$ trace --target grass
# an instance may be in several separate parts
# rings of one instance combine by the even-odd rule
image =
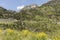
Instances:
[[[13,23],[18,21],[14,19],[10,20],[12,19],[0,19],[0,24],[13,24]]]
[[[9,29],[5,29],[7,30],[0,30],[0,40],[60,40],[60,36],[55,36],[49,37],[48,34],[47,34],[43,32],[32,32],[28,30],[24,30],[20,31]]]

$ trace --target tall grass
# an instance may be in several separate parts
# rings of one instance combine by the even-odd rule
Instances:
[[[5,29],[7,30],[0,30],[0,40],[60,40],[60,36],[55,36],[50,38],[46,33],[42,32],[36,33],[38,32],[32,32],[28,30],[24,30],[20,31],[9,29]]]

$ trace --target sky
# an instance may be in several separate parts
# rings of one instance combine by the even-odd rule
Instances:
[[[41,5],[49,1],[50,0],[0,0],[0,6],[1,6],[9,10],[17,10],[21,9],[25,6],[27,5],[34,4]]]

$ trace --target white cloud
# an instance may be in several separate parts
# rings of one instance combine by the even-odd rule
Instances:
[[[18,5],[17,10],[20,10],[24,8],[24,5],[20,6],[19,7]]]

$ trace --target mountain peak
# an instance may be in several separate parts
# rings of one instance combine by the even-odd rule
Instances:
[[[32,5],[28,5],[23,8],[24,9],[32,9],[37,7],[39,5],[33,4]]]

